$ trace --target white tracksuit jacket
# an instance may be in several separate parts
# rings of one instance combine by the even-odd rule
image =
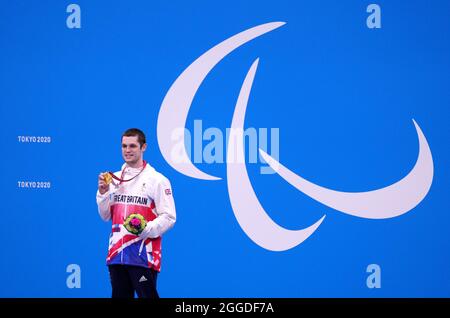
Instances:
[[[110,235],[107,259],[107,265],[116,264],[123,264],[140,266],[154,269],[160,272],[161,264],[161,236],[174,225],[176,218],[176,212],[170,181],[147,163],[144,168],[132,168],[124,164],[121,171],[115,172],[114,175],[122,179],[127,180],[139,174],[136,178],[128,182],[120,183],[113,179],[108,192],[102,195],[97,190],[97,198],[98,212],[104,221],[112,220],[112,231]],[[124,220],[132,213],[140,213],[147,221],[147,225],[143,232],[138,236],[127,231],[123,224]]]

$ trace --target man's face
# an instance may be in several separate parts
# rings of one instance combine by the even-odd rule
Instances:
[[[136,164],[142,157],[143,153],[145,150],[147,145],[145,144],[141,147],[138,141],[138,136],[123,136],[122,139],[122,154],[124,159],[127,164]]]

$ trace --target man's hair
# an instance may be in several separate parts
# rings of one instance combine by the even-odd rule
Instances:
[[[145,135],[140,129],[134,128],[129,128],[131,129],[127,129],[122,135],[122,140],[125,136],[129,137],[136,136],[138,137],[138,141],[141,147],[146,143],[146,139]]]

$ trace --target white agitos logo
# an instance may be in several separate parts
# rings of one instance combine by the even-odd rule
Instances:
[[[428,143],[418,124],[413,120],[419,140],[419,154],[415,165],[408,175],[392,185],[372,191],[364,192],[342,192],[322,187],[305,179],[286,168],[265,152],[259,149],[264,160],[287,182],[310,197],[327,206],[353,216],[371,219],[379,219],[396,217],[409,211],[422,201],[431,187],[433,176],[433,161]],[[239,94],[232,121],[231,127],[237,134],[238,163],[227,164],[227,183],[230,200],[235,216],[241,227],[251,240],[263,248],[274,251],[284,251],[299,245],[311,235],[324,220],[325,215],[309,227],[299,230],[288,230],[278,225],[270,218],[261,205],[253,189],[247,173],[244,157],[243,132],[245,114],[248,100],[259,59],[256,59],[249,69]],[[193,165],[184,149],[178,149],[182,160],[175,160],[172,155],[174,143],[171,137],[174,131],[184,131],[187,117],[193,99],[198,89],[209,72],[227,55],[242,45],[285,24],[284,22],[274,22],[257,26],[242,32],[220,43],[206,52],[191,64],[175,81],[167,93],[162,103],[157,124],[157,136],[160,149],[166,161],[180,173],[194,178],[208,180],[220,180],[221,178],[207,174]],[[231,162],[230,151],[230,142],[227,144],[227,162]]]

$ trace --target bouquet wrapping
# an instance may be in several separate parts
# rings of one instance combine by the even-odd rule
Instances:
[[[133,213],[128,216],[124,222],[124,226],[129,232],[133,234],[138,235],[143,231],[147,223],[145,219],[142,215],[137,213]]]

